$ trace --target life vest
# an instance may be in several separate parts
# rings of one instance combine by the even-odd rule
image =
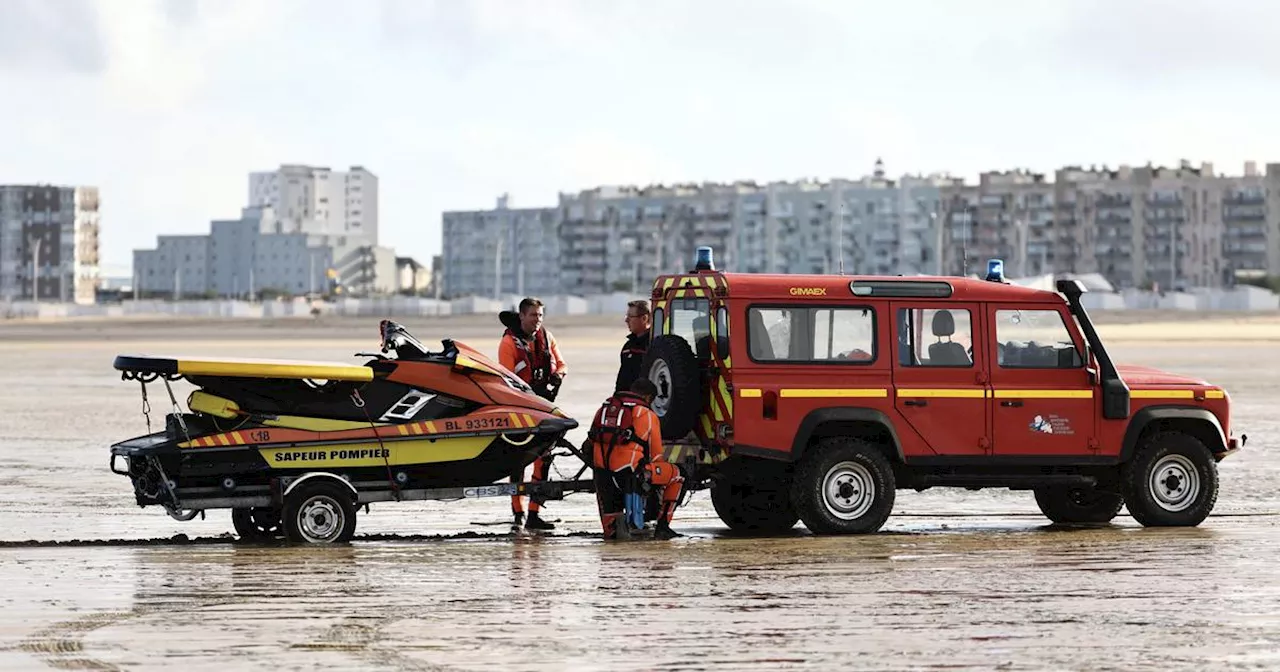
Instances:
[[[532,339],[525,338],[522,333],[514,331],[508,327],[503,337],[510,337],[516,346],[516,362],[513,372],[524,381],[529,384],[545,382],[552,376],[552,359],[547,331],[545,327],[538,330]]]
[[[593,445],[593,467],[614,472],[629,468],[639,473],[653,460],[647,436],[638,436],[635,425],[638,413],[652,413],[640,396],[627,392],[620,392],[606,400],[598,411],[588,436]],[[657,423],[651,420],[651,430]]]

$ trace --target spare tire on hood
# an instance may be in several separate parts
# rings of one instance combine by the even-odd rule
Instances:
[[[660,418],[661,434],[664,441],[682,439],[694,429],[703,406],[704,398],[697,360],[687,340],[675,335],[664,335],[653,339],[649,345],[641,366],[641,375],[653,382],[658,389],[658,394],[651,405],[652,409]]]

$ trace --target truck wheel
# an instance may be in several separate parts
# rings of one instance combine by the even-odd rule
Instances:
[[[326,479],[309,481],[301,484],[285,498],[283,520],[286,536],[290,541],[322,544],[348,542],[354,535],[356,527],[356,511],[353,493],[344,486]]]
[[[655,338],[649,345],[641,366],[641,373],[654,383],[659,393],[650,406],[660,419],[661,435],[664,440],[677,440],[686,436],[694,429],[704,401],[701,387],[697,360],[689,344],[681,336],[665,335]]]
[[[232,524],[237,534],[242,541],[261,541],[279,538],[283,534],[280,510],[275,508],[259,507],[251,508],[237,508],[232,510]]]
[[[802,460],[796,471],[791,490],[791,499],[801,520],[814,534],[864,534],[878,531],[890,515],[895,501],[896,487],[891,465],[876,445],[860,439],[849,437],[830,437],[821,440]]]
[[[781,479],[776,483],[722,481],[717,482],[711,489],[711,501],[720,520],[734,532],[767,535],[783,533],[795,526],[799,518],[790,500],[789,485]]]
[[[1044,515],[1054,523],[1067,524],[1108,523],[1117,515],[1124,503],[1123,497],[1118,494],[1100,491],[1090,488],[1045,487],[1034,489],[1035,501]]]
[[[1217,466],[1206,446],[1196,437],[1180,432],[1160,432],[1146,440],[1122,469],[1122,491],[1129,511],[1138,522],[1145,526],[1197,526],[1208,516],[1216,502],[1218,491],[1218,477]]]

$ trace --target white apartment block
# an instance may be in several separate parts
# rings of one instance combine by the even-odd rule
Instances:
[[[752,272],[797,273],[933,273],[938,271],[937,245],[942,229],[940,214],[941,188],[959,181],[945,176],[908,176],[896,181],[887,179],[879,162],[873,174],[859,180],[777,182],[763,185],[752,182],[689,184],[642,187],[602,187],[560,196],[557,208],[509,209],[503,197],[494,211],[446,212],[443,217],[443,296],[561,293],[643,292],[653,277],[662,273],[687,270],[697,246],[713,246],[718,268]],[[520,250],[518,259],[511,258],[512,247]]]
[[[1215,175],[1211,164],[1175,167],[1061,168],[1051,176],[1021,170],[983,173],[975,185],[946,175],[886,177],[879,161],[873,174],[857,180],[601,187],[559,196],[558,207],[511,210],[502,201],[496,210],[444,213],[444,296],[493,295],[518,292],[517,269],[526,268],[525,293],[594,293],[641,290],[658,274],[687,270],[697,246],[713,246],[718,268],[745,272],[976,275],[984,272],[987,259],[1003,258],[1010,277],[1063,273],[1100,273],[1117,287],[1214,287],[1230,284],[1242,273],[1280,275],[1280,164],[1267,164],[1264,174],[1250,161],[1241,176]],[[542,268],[530,282],[527,270]]]
[[[97,187],[64,187],[48,185],[0,185],[0,299],[12,301],[33,299],[88,304],[94,303],[100,280],[99,259],[100,199]]]
[[[370,245],[378,245],[378,178],[364,167],[354,166],[345,172],[332,170],[328,168],[284,163],[275,171],[255,172],[249,174],[249,206],[271,207],[277,214],[275,233],[302,233],[323,235],[363,237]]]
[[[978,184],[947,188],[943,199],[946,230],[949,274],[980,272],[987,258],[1001,257],[1011,276],[1053,273],[1100,273],[1117,287],[1213,287],[1231,284],[1241,272],[1280,275],[1280,164],[1268,164],[1264,175],[1249,161],[1242,176],[1215,175],[1211,163],[1195,167],[1185,162],[1177,167],[1062,168],[1051,182],[1043,175],[1023,171],[983,173]]]
[[[393,250],[369,245],[363,237],[280,231],[279,221],[270,207],[257,206],[243,209],[241,219],[212,221],[209,235],[159,235],[156,248],[134,251],[134,284],[140,296],[178,299],[216,297],[258,298],[267,295],[301,296],[311,294],[329,294],[332,286],[329,271],[333,271],[343,293],[360,296],[395,292],[397,279],[395,258]]]
[[[460,296],[473,295],[499,297],[509,294],[542,295],[562,293],[561,252],[561,228],[558,208],[539,208],[521,209],[509,208],[509,197],[501,196],[494,210],[447,212],[442,216],[443,254],[443,269],[439,291],[441,296]]]

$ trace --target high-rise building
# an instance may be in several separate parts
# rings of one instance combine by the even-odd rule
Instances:
[[[99,191],[96,187],[75,187],[44,185],[0,185],[0,300],[46,300],[90,304],[95,301],[99,280],[99,232],[100,228]]]
[[[370,245],[378,245],[378,178],[364,167],[354,166],[345,172],[332,170],[328,168],[285,163],[278,170],[249,173],[249,205],[270,207],[277,213],[275,233],[303,233],[321,235],[362,236]]]

